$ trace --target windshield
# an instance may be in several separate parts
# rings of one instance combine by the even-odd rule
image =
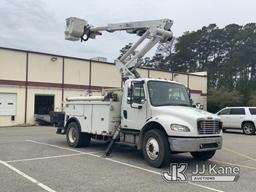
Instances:
[[[186,88],[182,85],[177,84],[168,82],[156,81],[149,81],[148,84],[149,95],[150,99],[151,105],[156,106],[176,105],[183,106],[191,106],[190,101]]]

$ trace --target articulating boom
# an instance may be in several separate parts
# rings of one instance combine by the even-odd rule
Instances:
[[[140,37],[125,54],[121,57],[115,60],[115,63],[119,70],[122,75],[123,80],[130,78],[138,78],[139,74],[135,71],[138,66],[138,60],[141,58],[152,48],[159,42],[163,43],[172,40],[173,35],[170,29],[173,23],[173,21],[169,19],[156,20],[144,21],[131,22],[112,24],[108,24],[107,26],[99,27],[94,27],[88,24],[85,20],[73,17],[71,17],[66,19],[66,23],[65,40],[77,41],[79,40],[86,41],[91,38],[91,39],[95,39],[97,35],[101,35],[102,31],[112,32],[119,31],[125,31],[131,34],[136,34]],[[138,51],[135,50],[147,39],[150,40]],[[136,54],[133,56],[134,52]]]

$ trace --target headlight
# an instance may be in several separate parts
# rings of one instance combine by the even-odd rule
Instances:
[[[186,126],[178,124],[171,124],[170,126],[171,130],[181,132],[190,132],[190,129]]]

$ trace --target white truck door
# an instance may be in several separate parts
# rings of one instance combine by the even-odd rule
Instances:
[[[230,122],[231,124],[230,119],[230,109],[224,109],[217,114],[218,116],[219,114],[219,118],[220,116],[222,123],[223,121],[223,127],[226,128],[230,127]]]
[[[241,125],[245,116],[245,109],[243,108],[231,108],[230,113],[230,126],[233,128],[241,128]]]
[[[126,86],[124,93],[124,95],[122,105],[122,126],[123,128],[136,129],[141,129],[145,123],[146,121],[147,102],[145,96],[145,87],[143,82],[141,81],[132,81],[131,86],[131,87]]]

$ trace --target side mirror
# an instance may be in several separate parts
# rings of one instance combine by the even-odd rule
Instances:
[[[189,101],[190,99],[190,104],[194,107],[196,105],[193,105],[194,102],[190,97]]]
[[[146,99],[141,99],[141,104],[144,104],[146,101]]]
[[[196,103],[196,105],[195,105],[197,109],[202,109],[202,105],[200,103]]]
[[[127,97],[127,104],[131,104],[132,102],[132,101],[131,97]]]
[[[187,89],[187,93],[188,93],[190,100],[191,98],[191,90],[189,88],[185,88]]]

